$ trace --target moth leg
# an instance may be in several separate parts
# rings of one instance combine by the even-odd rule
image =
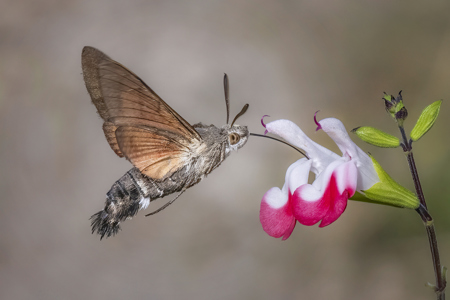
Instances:
[[[153,215],[163,210],[177,200],[186,190],[186,188],[185,188],[173,199],[168,202],[158,209],[150,213],[145,215],[146,216],[147,216]]]

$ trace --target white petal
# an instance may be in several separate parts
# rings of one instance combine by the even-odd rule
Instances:
[[[333,174],[336,181],[337,192],[342,195],[345,190],[350,190],[354,192],[356,187],[357,181],[357,173],[355,165],[352,161],[346,161],[342,159],[341,160],[337,160],[332,163],[316,178],[312,184],[307,184],[302,187],[300,195],[302,200],[311,202],[316,201],[322,198],[325,191],[329,188],[330,184],[331,177]]]
[[[337,154],[318,144],[313,141],[294,123],[288,120],[280,119],[266,124],[267,131],[278,135],[293,145],[303,149],[312,161],[311,171],[318,175],[333,161],[340,158]]]
[[[353,160],[358,170],[358,179],[357,190],[365,190],[369,188],[375,183],[379,182],[379,178],[373,166],[372,159],[354,143],[349,136],[344,126],[340,120],[333,118],[328,118],[322,120],[319,122],[323,131],[327,133],[334,141],[342,152],[344,157]]]
[[[358,173],[356,165],[353,161],[348,161],[336,167],[334,174],[335,173],[338,192],[341,196],[346,189],[350,193],[349,197],[353,196],[353,195],[356,190],[358,179]]]
[[[289,197],[288,198],[288,194],[276,187],[274,187],[270,189],[264,194],[262,201],[265,201],[271,208],[276,209],[283,207],[288,201]]]
[[[335,170],[337,168],[345,162],[341,157],[340,159],[336,160],[329,165],[327,167],[314,181],[312,185],[316,190],[320,191],[320,197],[321,197],[326,188],[329,184],[330,178],[332,174]]]
[[[288,169],[286,173],[286,183],[283,189],[288,188],[292,194],[299,186],[309,183],[308,182],[309,173],[311,170],[312,161],[305,158],[302,158],[296,162],[291,165]]]
[[[288,200],[290,191],[292,193],[300,186],[308,183],[308,178],[312,161],[305,158],[303,158],[290,165],[286,173],[285,179],[285,183],[282,189],[275,187],[271,188],[263,197],[263,201],[265,201],[271,208],[277,209],[285,205]]]

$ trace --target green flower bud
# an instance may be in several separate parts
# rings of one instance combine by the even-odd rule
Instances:
[[[420,202],[416,195],[396,182],[386,173],[375,159],[370,155],[374,167],[379,177],[380,181],[376,183],[368,189],[354,195],[351,200],[380,204],[403,208],[418,209]]]
[[[385,93],[383,99],[385,102],[385,106],[386,110],[396,121],[399,125],[399,126],[403,126],[403,121],[407,118],[408,114],[408,113],[405,106],[404,106],[402,97],[401,92],[403,91],[400,91],[397,97],[391,96],[393,95],[390,96]]]
[[[368,143],[378,147],[389,148],[397,148],[400,144],[400,140],[396,137],[375,128],[367,126],[362,126],[364,127],[359,127],[352,130],[352,132],[356,134],[360,139]]]
[[[437,119],[440,109],[441,103],[442,105],[442,100],[438,100],[425,108],[422,112],[414,127],[411,132],[410,136],[412,141],[416,141],[420,139],[423,135],[429,131],[434,124]]]

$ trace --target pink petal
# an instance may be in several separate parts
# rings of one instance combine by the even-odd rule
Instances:
[[[345,210],[347,205],[347,200],[354,195],[356,189],[357,181],[357,169],[355,165],[352,160],[337,167],[332,176],[330,182],[330,192],[331,204],[329,210],[322,220],[322,221],[319,227],[324,227],[336,221]]]
[[[295,218],[293,218],[290,226],[286,231],[282,238],[283,241],[289,238],[293,231],[295,227],[296,223],[296,222]]]
[[[295,220],[290,203],[288,194],[282,191],[278,188],[274,187],[269,190],[263,197],[260,209],[260,221],[265,232],[271,236],[276,238],[283,237],[283,240],[287,239],[291,234],[295,226]]]
[[[329,198],[333,200],[325,216],[323,217],[322,221],[319,226],[321,228],[329,225],[338,219],[345,210],[347,205],[348,195],[348,191],[343,191],[345,192],[341,195],[333,195]],[[330,190],[331,194],[334,190]]]
[[[330,205],[330,198],[322,195],[320,190],[319,192],[316,188],[309,184],[306,184],[296,189],[293,195],[293,207],[295,218],[302,224],[307,226],[311,226],[315,224],[321,220],[325,216],[329,209]],[[318,199],[314,201],[305,200],[303,196],[307,194],[313,197]]]
[[[314,185],[306,184],[298,188],[294,193],[292,199],[294,214],[295,218],[303,225],[313,225],[322,220],[319,227],[323,227],[335,222],[345,210],[348,198],[352,196],[355,192],[357,181],[357,169],[353,162],[349,161],[344,163],[337,162],[329,166],[321,179],[316,179],[320,185],[316,184]],[[326,173],[332,173],[328,176]]]

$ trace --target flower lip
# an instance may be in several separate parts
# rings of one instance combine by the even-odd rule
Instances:
[[[322,128],[321,124],[317,121],[316,117],[317,113],[321,110],[319,110],[315,112],[314,117],[314,121],[318,127],[317,126],[316,131],[321,130],[319,129],[323,129]]]

